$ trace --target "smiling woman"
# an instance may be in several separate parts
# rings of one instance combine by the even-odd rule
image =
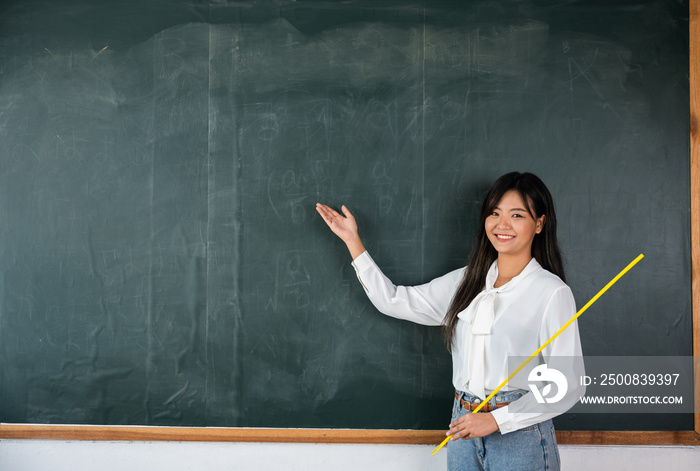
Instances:
[[[447,435],[452,435],[448,450],[448,465],[450,470],[515,469],[559,469],[559,456],[551,419],[574,405],[583,394],[585,387],[573,384],[554,410],[536,410],[536,399],[528,390],[528,383],[516,379],[500,390],[501,379],[508,376],[508,357],[525,357],[542,345],[572,317],[576,310],[572,292],[565,283],[560,254],[556,238],[556,218],[551,195],[542,181],[533,174],[512,172],[499,178],[490,188],[483,201],[478,232],[467,267],[453,271],[424,285],[411,287],[395,286],[381,271],[366,251],[360,239],[356,220],[346,206],[342,207],[343,216],[322,203],[316,209],[334,233],[344,241],[353,258],[353,265],[368,296],[378,310],[387,315],[426,325],[442,326],[453,360],[453,381],[455,396],[451,421]],[[582,371],[582,355],[578,328],[575,322],[541,352],[543,365],[556,357],[558,367],[571,371]],[[491,393],[496,393],[483,405]],[[480,407],[479,413],[469,413]]]
[[[550,192],[541,180],[533,174],[512,172],[503,176],[493,183],[486,195],[482,205],[478,230],[468,263],[469,269],[462,283],[455,294],[449,311],[443,324],[443,328],[448,344],[452,343],[458,316],[476,297],[483,289],[487,274],[494,261],[498,259],[498,272],[497,287],[519,274],[533,257],[546,270],[554,274],[565,283],[565,277],[561,255],[557,238],[557,220],[553,202]],[[501,213],[507,212],[510,221],[511,231],[508,235],[515,235],[512,221],[528,214],[531,223],[535,223],[532,236],[528,237],[521,234],[521,240],[512,242],[524,243],[518,257],[514,256],[515,246],[507,250],[500,241],[490,239],[494,232],[488,229],[502,205]],[[521,209],[526,211],[513,211],[517,214],[509,214],[513,209]],[[539,228],[535,220],[542,222]],[[521,227],[516,221],[516,227]]]

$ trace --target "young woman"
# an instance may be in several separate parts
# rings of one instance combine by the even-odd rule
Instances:
[[[551,418],[565,411],[578,401],[584,390],[578,381],[570,381],[563,398],[554,405],[541,405],[529,388],[528,378],[517,376],[476,413],[470,413],[507,378],[515,368],[555,334],[576,312],[573,295],[564,281],[564,273],[556,236],[556,218],[551,195],[541,180],[533,174],[512,172],[503,176],[493,183],[483,201],[478,231],[467,267],[454,271],[423,285],[412,287],[395,286],[380,270],[366,251],[360,239],[355,219],[346,207],[342,207],[343,216],[322,203],[317,205],[317,210],[332,231],[343,240],[350,252],[357,275],[372,303],[384,314],[426,325],[441,325],[453,359],[453,380],[455,395],[452,418],[447,435],[454,435],[448,445],[448,470],[559,470],[559,456]],[[565,373],[582,372],[582,356],[578,328],[575,322],[544,349],[536,361],[545,364],[556,359],[557,368]],[[508,364],[509,357],[521,357],[517,364]]]

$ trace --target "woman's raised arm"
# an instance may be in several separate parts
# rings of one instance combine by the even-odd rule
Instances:
[[[326,205],[317,203],[316,208],[318,212],[332,231],[345,243],[353,259],[354,260],[366,250],[362,243],[359,236],[357,223],[354,217],[344,205],[341,208],[344,215],[340,214]]]

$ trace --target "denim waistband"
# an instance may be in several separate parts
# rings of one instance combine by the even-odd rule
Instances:
[[[495,408],[496,405],[502,403],[509,403],[518,399],[530,391],[519,389],[518,390],[506,391],[500,391],[493,396],[488,402]],[[456,392],[460,398],[468,402],[480,403],[483,400],[469,391],[462,391],[456,390]]]

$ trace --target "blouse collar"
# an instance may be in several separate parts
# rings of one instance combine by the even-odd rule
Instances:
[[[521,272],[499,288],[494,288],[494,285],[498,277],[498,262],[496,259],[490,267],[486,277],[485,289],[488,291],[496,289],[499,291],[505,291],[517,285],[530,274],[542,268],[541,267],[534,257],[533,257]]]

